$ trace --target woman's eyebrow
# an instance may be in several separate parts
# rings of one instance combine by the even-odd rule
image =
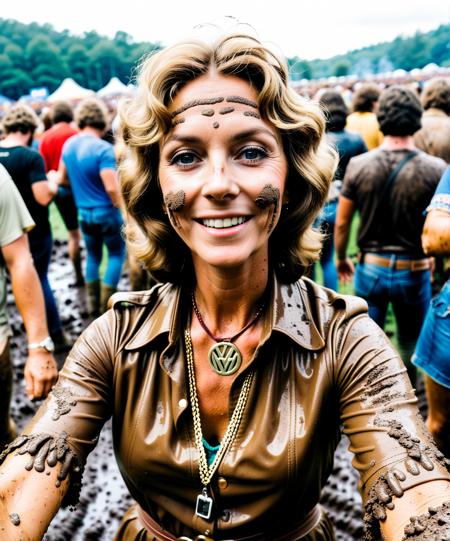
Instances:
[[[274,140],[278,142],[278,140],[275,134],[267,128],[262,127],[260,128],[254,128],[240,132],[234,135],[231,139],[238,142],[252,137],[253,136],[263,134],[271,136]]]
[[[278,141],[276,135],[266,128],[262,127],[260,128],[254,128],[240,132],[234,135],[230,139],[234,142],[239,142],[247,139],[257,135],[263,134],[271,136],[277,143]],[[163,146],[164,146],[171,142],[179,142],[189,144],[197,144],[201,143],[203,139],[195,135],[186,135],[172,134],[164,141]]]
[[[197,144],[201,142],[202,140],[200,137],[192,135],[182,135],[172,134],[167,137],[167,138],[163,143],[164,146],[170,142],[180,142],[190,144]]]

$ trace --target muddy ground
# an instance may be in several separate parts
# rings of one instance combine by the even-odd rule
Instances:
[[[61,510],[54,519],[44,538],[45,541],[82,541],[95,540],[108,541],[112,539],[121,517],[128,507],[131,501],[117,468],[112,447],[110,427],[109,421],[103,429],[97,446],[88,458],[80,501],[75,511]],[[348,440],[343,437],[336,451],[333,472],[323,492],[322,502],[334,523],[338,541],[361,541],[363,537],[361,499],[357,491],[357,473],[350,465],[351,455],[347,450]],[[72,340],[79,335],[86,325],[86,305],[83,291],[74,287],[74,280],[67,254],[66,242],[60,241],[55,243],[50,273],[50,280],[56,295],[65,330]],[[12,296],[9,294],[9,314],[14,333],[12,341],[12,356],[15,369],[15,383],[12,407],[12,415],[21,429],[31,417],[39,404],[31,402],[25,397],[23,375],[26,342],[21,321],[14,308]],[[120,289],[129,290],[126,272],[119,286]],[[423,391],[419,395],[423,407]],[[62,363],[64,358],[57,358]]]

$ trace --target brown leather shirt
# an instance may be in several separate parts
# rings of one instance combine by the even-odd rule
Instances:
[[[354,462],[361,475],[361,493],[372,520],[376,506],[386,506],[377,496],[389,491],[385,479],[395,476],[394,494],[432,479],[449,479],[444,460],[426,434],[404,366],[382,331],[367,316],[365,302],[358,298],[340,295],[304,279],[287,286],[273,280],[271,304],[265,316],[263,338],[248,369],[256,372],[238,434],[223,459],[211,483],[215,512],[209,522],[194,515],[195,502],[201,488],[188,392],[182,337],[190,309],[189,292],[168,284],[158,285],[149,292],[115,295],[114,307],[90,326],[78,340],[66,362],[57,385],[24,433],[60,435],[65,430],[70,448],[83,460],[93,447],[103,424],[112,414],[115,450],[121,472],[133,497],[146,512],[173,534],[193,536],[208,530],[214,539],[231,539],[295,523],[315,506],[332,467],[333,455],[340,436],[340,424],[350,439]],[[232,384],[229,412],[233,411],[246,370]],[[318,536],[313,539],[332,539]]]

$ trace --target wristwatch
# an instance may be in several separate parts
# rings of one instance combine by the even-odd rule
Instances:
[[[55,349],[54,343],[50,336],[46,337],[46,338],[39,342],[28,344],[28,348],[29,350],[40,349],[44,349],[49,352],[53,352]]]

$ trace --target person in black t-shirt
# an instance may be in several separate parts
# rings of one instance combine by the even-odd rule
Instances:
[[[52,249],[52,236],[48,213],[48,206],[58,190],[58,185],[53,181],[47,180],[43,158],[38,153],[30,148],[34,133],[39,121],[33,110],[25,105],[20,104],[11,108],[4,117],[2,122],[6,137],[0,144],[0,163],[7,169],[18,189],[36,225],[29,235],[30,248],[44,294],[49,331],[58,351],[66,350],[69,346],[63,332],[60,318],[55,299],[48,280],[48,271]]]

